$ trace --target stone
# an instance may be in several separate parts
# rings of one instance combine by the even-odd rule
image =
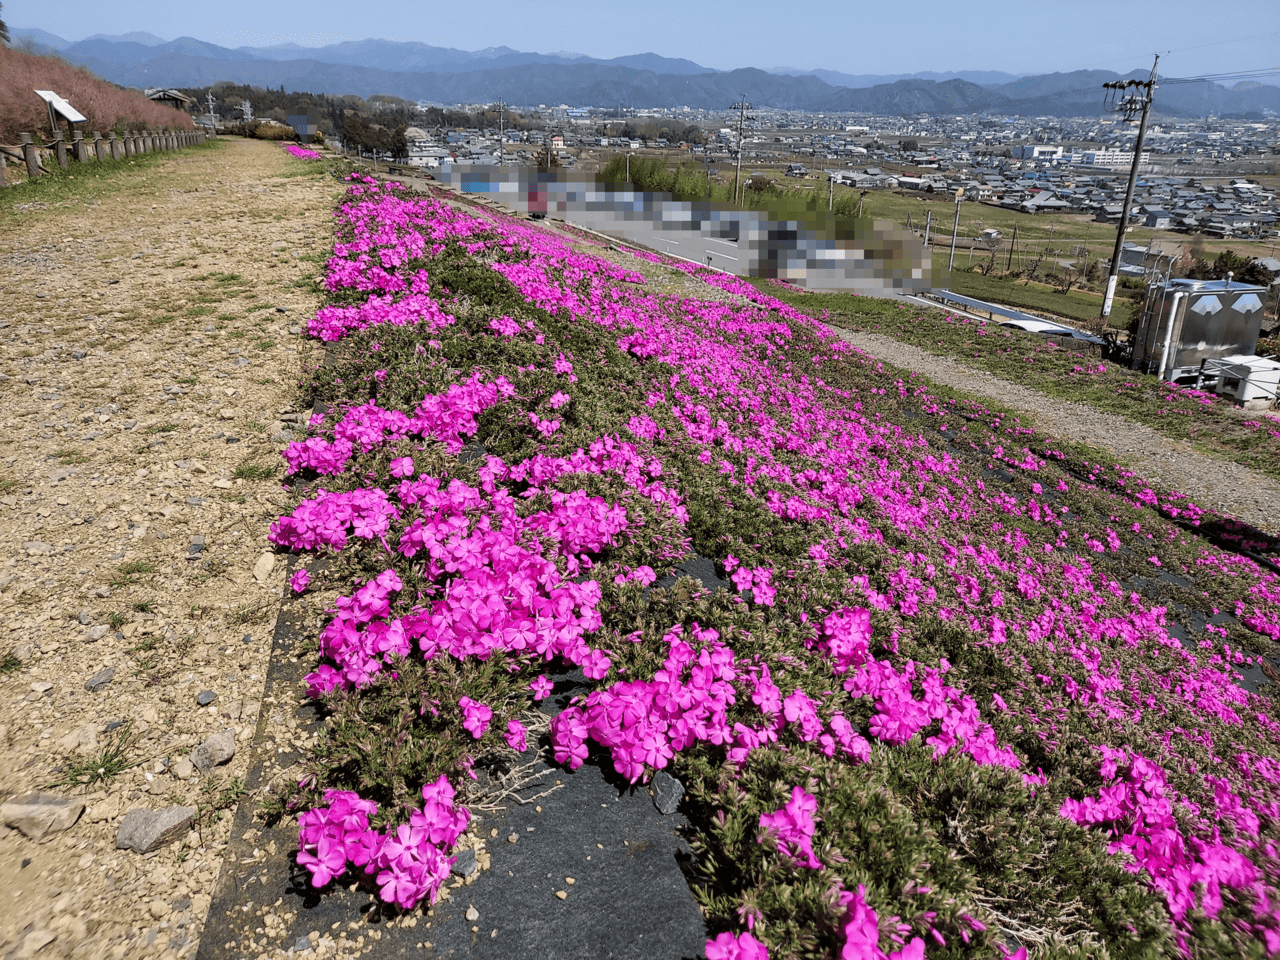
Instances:
[[[254,578],[259,582],[265,582],[270,575],[275,565],[275,558],[273,554],[269,553],[263,553],[255,564],[252,571]]]
[[[170,767],[170,771],[173,776],[179,780],[185,781],[191,778],[195,771],[194,765],[189,758],[181,758]]]
[[[44,696],[48,695],[52,690],[54,685],[50,682],[46,681],[35,681],[30,685],[30,689],[35,693]]]
[[[475,850],[471,848],[464,848],[457,851],[455,861],[449,870],[455,877],[466,878],[475,873],[478,867]]]
[[[192,825],[197,812],[195,807],[174,806],[155,811],[144,808],[135,808],[128,811],[121,822],[116,841],[116,849],[131,849],[140,854],[144,854],[183,837]]]
[[[149,903],[148,908],[150,913],[153,918],[159,920],[169,915],[172,909],[168,903],[157,898]]]
[[[91,627],[86,636],[88,641],[95,642],[102,639],[110,630],[110,625],[102,624]]]
[[[213,486],[218,489],[230,489],[233,485],[231,481],[226,479],[220,479],[213,482]]]
[[[31,541],[22,543],[23,550],[30,555],[51,555],[54,551],[54,547],[50,544],[38,541]]]
[[[312,951],[312,945],[309,939],[303,935],[297,938],[294,947],[294,953],[304,953]]]
[[[84,684],[84,689],[89,692],[94,693],[98,692],[106,688],[111,682],[114,676],[114,668],[108,667],[99,671],[90,677]]]
[[[235,751],[235,729],[227,729],[208,738],[193,751],[190,758],[195,767],[202,773],[206,773],[214,767],[226,763],[234,757]]]
[[[210,705],[218,698],[218,694],[210,690],[203,690],[197,696],[196,701],[198,706],[203,707]]]
[[[474,922],[479,919],[480,914],[474,906],[469,906],[465,914],[466,919],[470,922]]]
[[[192,497],[184,499],[184,504],[188,506],[199,506],[203,505],[203,499],[199,497]]]
[[[6,825],[17,829],[27,838],[38,841],[48,834],[62,831],[72,827],[86,806],[82,800],[65,798],[58,795],[36,791],[14,797],[0,806],[0,818]]]
[[[88,626],[92,619],[90,611],[87,609],[82,609],[77,616],[77,620],[81,625]]]
[[[233,420],[238,416],[238,412],[233,408],[223,408],[219,410],[219,418],[223,420]]]
[[[252,361],[244,357],[237,357],[232,363],[232,367],[243,367],[251,365]]]
[[[86,723],[76,728],[58,741],[57,746],[60,751],[67,754],[91,754],[96,753],[99,747],[96,724]]]
[[[684,788],[681,782],[664,771],[660,770],[655,773],[652,782],[654,792],[653,801],[656,808],[664,815],[669,816],[674,814],[677,810],[684,793]]]

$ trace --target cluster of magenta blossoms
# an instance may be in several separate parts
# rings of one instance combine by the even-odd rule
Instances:
[[[325,801],[328,805],[299,814],[299,862],[311,873],[313,886],[322,887],[354,866],[375,878],[383,900],[407,909],[426,899],[433,903],[441,883],[447,879],[455,859],[448,854],[469,823],[469,811],[455,807],[453,787],[444,775],[422,788],[423,806],[412,813],[407,823],[383,834],[370,827],[370,818],[377,815],[377,805],[350,791],[326,791]]]
[[[301,146],[292,144],[285,144],[284,149],[293,156],[299,159],[308,160],[319,160],[321,155],[317,152]]]
[[[564,410],[593,359],[567,357],[535,323],[494,315],[478,336],[542,353],[559,389],[534,414],[519,406],[514,369],[468,369],[405,411],[353,404],[312,422],[313,435],[285,451],[290,473],[360,476],[364,459],[387,445],[438,444],[453,454],[477,434],[482,413],[510,411],[540,446],[520,459],[486,458],[478,485],[415,473],[411,456],[392,461],[392,482],[335,493],[318,491],[273,527],[273,542],[293,550],[342,550],[353,536],[384,551],[387,571],[336,602],[321,638],[322,663],[310,678],[312,693],[361,688],[405,658],[503,659],[540,699],[550,687],[538,668],[552,658],[578,664],[599,687],[553,720],[552,741],[559,762],[580,765],[591,740],[606,749],[620,774],[639,781],[697,745],[742,770],[754,752],[804,747],[849,764],[871,763],[872,751],[924,742],[936,756],[1020,770],[1029,791],[1060,798],[1062,816],[1090,829],[1166,900],[1176,942],[1191,953],[1194,924],[1229,918],[1230,930],[1280,954],[1277,829],[1280,824],[1280,728],[1267,701],[1237,685],[1234,669],[1255,661],[1211,624],[1185,644],[1170,633],[1172,612],[1118,581],[1111,565],[1136,552],[1183,573],[1231,588],[1236,629],[1280,638],[1280,579],[1246,558],[1192,542],[1166,518],[1197,525],[1204,515],[1195,505],[1099,467],[1084,480],[1065,476],[1030,431],[982,414],[984,433],[968,440],[960,410],[909,378],[860,392],[823,379],[841,365],[880,370],[816,323],[737,278],[678,267],[739,299],[680,299],[651,294],[638,274],[582,253],[527,225],[362,180],[337,212],[339,238],[325,281],[330,290],[366,293],[362,306],[333,308],[311,324],[312,335],[333,340],[385,324],[416,326],[428,351],[460,326],[431,291],[429,259],[451,245],[492,266],[537,309],[603,330],[650,377],[629,418],[577,446],[564,443]],[[620,675],[621,652],[601,628],[604,591],[648,585],[682,556],[691,516],[676,454],[718,476],[722,508],[749,502],[806,539],[807,556],[784,567],[742,543],[718,558],[734,586],[760,615],[802,624],[801,645],[786,655],[759,655],[749,634],[686,623],[621,637],[621,644],[648,643],[661,667],[649,680]],[[861,886],[840,890],[833,909],[843,957],[920,959],[927,939],[982,931],[981,920],[944,932],[926,918],[894,927]],[[979,701],[946,659],[900,655],[925,619],[954,626],[1021,679]],[[759,828],[792,870],[830,869],[814,839],[826,821],[812,794],[795,784],[790,804],[761,818]],[[1054,757],[1066,747],[1070,719],[1085,720],[1095,761],[1099,790],[1074,796],[995,732],[1017,732]],[[576,476],[615,479],[677,532],[634,568],[600,562],[608,548],[654,536],[623,500],[612,502],[572,487]],[[383,897],[404,904],[396,870],[345,826],[330,836],[321,858],[318,833],[300,837],[316,882],[337,874],[336,842],[350,862],[395,881]],[[852,550],[873,551],[882,576],[848,575],[845,602],[820,608],[805,599],[806,577],[841,571]],[[708,942],[708,958],[767,956],[759,925]],[[435,860],[409,833],[391,850],[418,849],[404,889],[429,898]],[[1027,481],[1016,494],[981,478],[954,450],[960,448]],[[492,722],[494,705],[466,696],[456,710],[467,736],[480,737]],[[337,794],[327,809],[361,838],[367,800]],[[1105,521],[1082,533],[1063,499],[1087,496]],[[910,430],[886,415],[898,401],[922,411]],[[402,597],[408,564],[430,585],[415,597]],[[536,510],[517,510],[517,497],[542,497]],[[894,626],[873,637],[871,612]],[[508,743],[524,745],[523,729],[507,728]]]

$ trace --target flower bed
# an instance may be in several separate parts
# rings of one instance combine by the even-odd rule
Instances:
[[[290,808],[301,812],[300,860],[320,887],[334,877],[376,884],[382,899],[408,909],[434,897],[468,817],[452,790],[479,759],[530,745],[526,712],[549,691],[549,665],[575,664],[596,687],[552,720],[548,747],[570,768],[596,757],[634,783],[666,768],[684,781],[696,855],[694,891],[712,932],[707,957],[993,957],[1025,948],[1132,956],[1280,951],[1277,841],[1280,837],[1280,728],[1274,699],[1240,688],[1237,670],[1256,671],[1280,634],[1280,578],[1230,548],[1251,536],[1177,496],[1052,444],[996,411],[940,395],[841,342],[818,322],[736,278],[684,266],[685,272],[745,298],[739,302],[651,296],[641,276],[498,213],[464,213],[440,201],[366,179],[355,183],[337,214],[338,241],[325,280],[332,301],[309,325],[332,354],[301,386],[327,409],[284,454],[300,503],[272,529],[280,548],[332,555],[328,573],[295,576],[295,589],[335,588],[309,686],[334,714]],[[712,592],[690,579],[654,585],[694,551],[735,587]]]
[[[317,160],[321,158],[321,154],[313,150],[298,145],[290,144],[285,144],[284,149],[294,157],[305,160]]]
[[[801,311],[846,328],[882,334],[1066,400],[1086,403],[1097,409],[1141,422],[1167,437],[1190,442],[1200,449],[1280,480],[1280,415],[1270,412],[1242,418],[1229,401],[1208,393],[1174,385],[1111,362],[1095,360],[1059,347],[1045,338],[982,321],[865,297],[850,298],[770,286],[763,288]]]

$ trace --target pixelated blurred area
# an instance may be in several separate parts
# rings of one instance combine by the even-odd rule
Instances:
[[[889,222],[834,217],[825,213],[809,213],[792,220],[771,219],[766,213],[719,204],[677,201],[668,194],[643,192],[568,171],[449,163],[434,173],[439,181],[463,192],[483,195],[519,213],[554,217],[682,259],[740,276],[776,278],[810,290],[847,290],[878,297],[924,292],[932,287],[931,263],[921,240],[902,226]]]

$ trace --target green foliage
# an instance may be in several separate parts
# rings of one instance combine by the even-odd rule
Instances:
[[[142,760],[128,758],[133,742],[131,720],[119,728],[115,734],[109,738],[106,746],[97,756],[81,761],[68,761],[64,767],[59,778],[49,784],[50,787],[92,786],[97,783],[106,783],[124,771],[138,765]]]

